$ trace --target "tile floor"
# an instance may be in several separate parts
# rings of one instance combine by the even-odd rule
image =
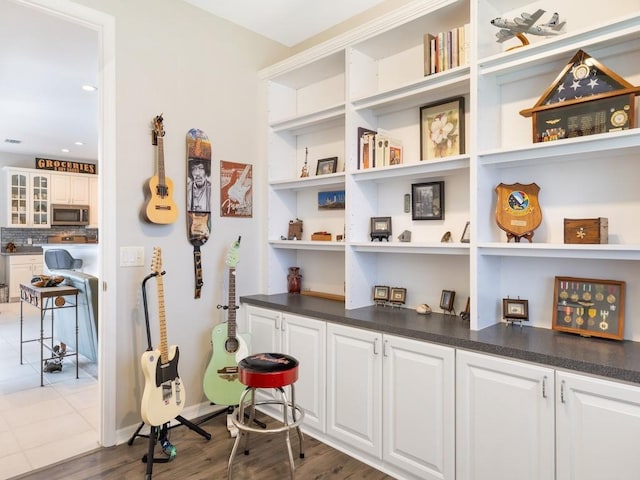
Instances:
[[[79,379],[75,379],[75,357],[64,359],[62,372],[45,373],[44,386],[40,387],[40,350],[38,342],[24,344],[24,364],[20,365],[20,302],[0,304],[0,464],[0,480],[7,479],[98,447],[99,392],[97,380],[87,372],[96,372],[95,365],[80,357],[79,362],[80,370]],[[37,338],[40,329],[39,310],[24,304],[24,338]]]

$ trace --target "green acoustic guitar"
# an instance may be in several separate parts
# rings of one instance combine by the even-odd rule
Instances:
[[[226,264],[228,268],[229,283],[228,288],[228,318],[226,323],[219,324],[212,330],[212,340],[213,352],[211,360],[206,370],[203,382],[204,393],[211,402],[218,405],[236,406],[244,387],[238,378],[238,362],[249,355],[249,350],[247,336],[236,334],[236,313],[237,307],[235,301],[235,280],[236,272],[235,268],[238,262],[238,251],[240,244],[240,236],[237,241],[233,243],[227,258]]]

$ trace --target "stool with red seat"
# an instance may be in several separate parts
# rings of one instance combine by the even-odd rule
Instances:
[[[299,363],[294,357],[279,353],[260,353],[246,357],[238,363],[238,373],[240,382],[246,386],[240,397],[239,406],[233,416],[232,421],[238,432],[228,463],[228,479],[231,480],[232,464],[242,437],[245,437],[245,455],[249,455],[249,433],[278,433],[285,432],[285,438],[289,458],[291,479],[294,478],[295,468],[290,439],[290,430],[296,429],[299,437],[300,453],[300,458],[304,458],[303,435],[300,429],[300,425],[304,417],[304,410],[295,403],[295,395],[294,384],[298,377],[298,369]],[[259,428],[253,428],[253,423],[256,405],[279,404],[282,408],[282,422],[273,427]],[[256,401],[256,389],[274,388],[279,394],[279,399]],[[289,402],[284,390],[285,386],[290,386],[291,398]],[[245,408],[249,404],[249,415],[245,419]]]

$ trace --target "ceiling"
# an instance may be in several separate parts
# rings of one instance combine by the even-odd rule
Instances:
[[[4,152],[60,159],[91,160],[97,159],[98,143],[98,92],[86,92],[80,88],[86,84],[97,86],[98,78],[98,34],[89,29],[27,7],[18,5],[9,0],[0,0],[0,152]],[[7,143],[7,140],[20,140],[21,144]],[[63,148],[70,150],[64,153]]]
[[[82,91],[82,85],[98,86],[98,73],[99,39],[95,31],[9,0],[0,0],[0,151],[37,157],[84,161],[98,161],[98,116],[99,92]],[[183,0],[189,3],[287,46],[295,45],[327,29],[384,1],[379,0]]]
[[[183,0],[191,4],[278,42],[286,46],[291,47],[333,26],[367,10],[385,0],[207,0]]]

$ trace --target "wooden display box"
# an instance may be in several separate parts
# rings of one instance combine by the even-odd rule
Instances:
[[[331,241],[332,237],[333,236],[329,233],[315,233],[311,235],[311,240],[318,241]]]
[[[601,217],[589,219],[564,219],[564,244],[608,244],[608,219]]]

